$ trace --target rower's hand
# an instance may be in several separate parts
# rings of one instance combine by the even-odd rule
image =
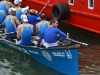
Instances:
[[[57,43],[58,45],[63,44],[61,42],[57,41]]]

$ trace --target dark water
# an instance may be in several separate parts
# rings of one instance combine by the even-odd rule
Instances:
[[[59,27],[60,29],[67,33],[68,31],[70,36],[70,37],[82,42],[88,43],[90,45],[86,47],[82,46],[79,48],[79,75],[100,75],[100,57],[99,59],[100,55],[100,35],[98,34],[94,34],[96,33],[91,32],[81,29],[74,27],[64,23],[60,23],[60,25],[64,25],[64,27],[60,26]]]
[[[5,47],[7,46],[0,45],[0,75],[65,75],[63,74],[62,74],[42,64],[36,61],[27,55],[21,53],[16,50],[9,48]],[[90,45],[87,47],[81,46],[79,49],[79,75],[100,75],[100,58],[99,60],[100,54],[100,40],[99,40],[100,38],[96,37],[98,35],[93,36],[84,31],[71,26],[70,28],[70,26],[66,24],[66,27],[61,25],[65,25],[62,23],[61,22],[59,28],[65,32],[65,33],[69,32],[70,37],[76,39],[76,40],[88,43]]]

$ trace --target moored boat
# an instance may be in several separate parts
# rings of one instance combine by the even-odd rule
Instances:
[[[47,48],[32,46],[27,46],[19,45],[14,42],[10,40],[5,39],[3,35],[0,39],[0,44],[2,44],[6,46],[6,47],[10,47],[18,50],[23,53],[27,54],[31,57],[35,59],[41,63],[42,63],[62,73],[70,75],[78,75],[78,50],[79,46],[77,46],[77,44],[70,42],[72,41],[66,40],[62,43],[65,44],[60,46]]]
[[[99,0],[23,0],[22,5],[23,7],[28,5],[31,8],[37,9],[39,11],[43,8],[44,10],[43,9],[44,14],[45,12],[49,18],[52,18],[52,16],[60,20],[63,20],[70,24],[83,29],[94,32],[100,34],[100,25],[99,27],[100,23],[99,21],[100,19],[100,13],[99,13],[100,11],[99,6],[100,8],[99,4],[100,6]],[[43,7],[45,5],[47,5],[44,8]]]

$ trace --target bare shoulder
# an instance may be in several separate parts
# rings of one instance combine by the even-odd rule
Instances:
[[[19,27],[17,28],[22,28],[22,24],[21,24],[17,26]]]
[[[36,27],[39,27],[39,24],[37,22]]]
[[[50,25],[50,21],[48,21],[48,25]]]
[[[12,5],[12,2],[6,2],[10,5]]]
[[[13,4],[11,2],[7,2],[8,6],[9,5]]]
[[[17,19],[17,17],[16,16],[12,16],[13,19]]]
[[[22,29],[22,25],[18,25],[17,30],[21,30]]]
[[[12,2],[7,2],[7,4],[11,7],[15,7]]]

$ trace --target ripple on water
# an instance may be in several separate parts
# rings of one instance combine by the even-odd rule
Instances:
[[[0,71],[1,69],[0,74],[1,75],[65,75],[63,74],[58,72],[50,68],[49,68],[46,66],[42,64],[41,64],[33,59],[29,57],[29,56],[19,52],[19,51],[9,48],[3,47],[4,48],[0,47],[0,63],[1,61],[0,66]]]
[[[98,45],[91,45],[87,47],[81,47],[79,50],[79,74],[82,75],[100,75],[100,58],[99,60],[100,54],[100,46]]]

